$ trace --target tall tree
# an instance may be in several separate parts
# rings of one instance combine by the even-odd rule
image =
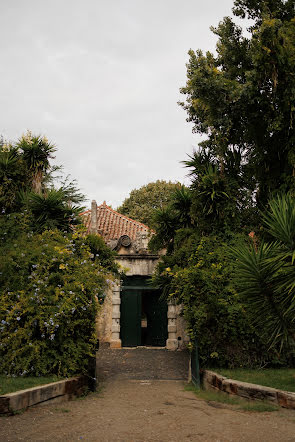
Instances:
[[[270,0],[236,0],[233,13],[242,18],[249,17],[252,21],[249,37],[244,35],[242,30],[230,17],[225,17],[216,28],[211,29],[218,38],[216,49],[217,54],[189,51],[190,58],[187,67],[187,84],[181,91],[186,97],[186,101],[180,103],[187,112],[189,121],[194,124],[193,131],[207,135],[208,139],[202,146],[207,148],[218,161],[221,174],[223,174],[225,159],[229,152],[240,155],[243,172],[247,187],[251,189],[260,206],[265,205],[270,195],[277,190],[287,190],[294,186],[295,146],[294,108],[295,96],[295,18],[294,1]],[[235,170],[237,175],[242,171]]]
[[[157,180],[156,182],[152,182],[137,189],[132,190],[128,198],[124,200],[121,206],[117,208],[117,211],[133,219],[141,222],[153,228],[153,216],[156,210],[164,210],[169,203],[172,195],[175,190],[181,184],[177,183],[167,182],[163,180]]]

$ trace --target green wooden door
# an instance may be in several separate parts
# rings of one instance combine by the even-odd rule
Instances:
[[[147,345],[158,346],[164,347],[166,345],[166,341],[168,337],[167,325],[168,321],[167,316],[167,303],[160,300],[160,292],[153,290],[148,290],[143,293],[144,298],[143,301],[147,317]]]
[[[121,338],[123,347],[132,347],[141,345],[141,293],[138,291],[125,289],[123,288],[121,295]]]
[[[143,345],[161,346],[165,346],[168,335],[167,328],[167,303],[164,301],[160,301],[160,291],[151,288],[146,277],[135,276],[133,277],[125,277],[121,294],[121,338],[123,347],[131,347]],[[142,319],[145,318],[148,326],[142,330]]]

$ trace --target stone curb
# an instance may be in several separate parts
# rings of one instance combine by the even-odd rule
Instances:
[[[295,409],[295,393],[285,391],[263,386],[239,381],[227,378],[214,372],[205,369],[202,373],[202,382],[205,389],[215,389],[250,400],[259,400],[266,401],[270,403],[277,404],[282,407],[291,409]]]
[[[0,414],[12,414],[17,411],[22,410],[37,404],[43,404],[47,402],[51,403],[53,400],[57,402],[65,400],[69,400],[74,396],[78,396],[84,393],[88,385],[88,380],[86,376],[79,376],[76,377],[31,388],[0,396]]]

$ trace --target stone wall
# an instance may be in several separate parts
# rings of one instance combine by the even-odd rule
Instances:
[[[12,414],[16,412],[38,404],[46,404],[68,400],[69,400],[76,396],[79,396],[85,393],[89,382],[86,376],[80,376],[44,385],[38,386],[0,396],[0,414]]]
[[[126,270],[126,276],[150,276],[153,274],[159,259],[159,255],[132,255],[120,254],[116,259],[120,266]]]
[[[277,404],[285,408],[295,409],[295,393],[280,390],[273,388],[248,383],[227,378],[221,375],[205,369],[202,374],[202,382],[205,389],[212,389],[221,391],[229,394],[236,395],[249,400],[259,400]]]
[[[104,302],[99,311],[96,321],[96,331],[97,337],[101,343],[110,342],[112,337],[112,308],[113,310],[112,299],[113,293],[112,288],[108,288]]]
[[[177,304],[176,309],[176,323],[177,335],[176,337],[178,341],[178,348],[182,350],[187,348],[188,342],[189,344],[190,339],[186,331],[187,325],[185,320],[183,316],[181,315],[182,311],[182,306]]]
[[[120,331],[120,284],[118,280],[118,283],[108,290],[104,303],[97,317],[96,326],[97,336],[101,344],[105,343],[109,343],[112,348],[121,348]],[[123,254],[123,248],[120,249],[121,255],[117,256],[116,260],[125,271],[127,276],[151,276],[155,269],[159,259],[158,255]],[[169,302],[168,309],[168,337],[166,347],[170,350],[184,349],[189,341],[189,338],[186,333],[186,325],[181,313],[181,306],[177,306]]]

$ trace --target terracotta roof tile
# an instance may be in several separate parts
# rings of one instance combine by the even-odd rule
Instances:
[[[151,233],[152,231],[149,227],[143,224],[117,212],[110,207],[104,203],[97,207],[97,231],[106,241],[118,239],[123,235],[128,235],[132,240],[136,240],[137,233]],[[86,226],[88,234],[90,230],[91,210],[88,210],[80,214],[84,219],[84,223]]]

